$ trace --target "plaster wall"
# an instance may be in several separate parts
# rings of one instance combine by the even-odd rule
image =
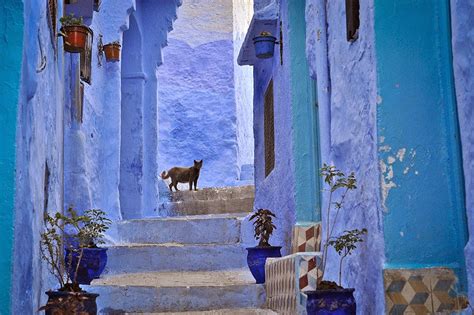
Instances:
[[[7,315],[10,311],[10,301],[13,238],[14,224],[15,172],[15,153],[16,147],[15,140],[17,125],[17,110],[20,92],[20,81],[23,43],[22,38],[24,23],[23,3],[16,1],[4,1],[0,6],[0,24],[3,28],[0,32],[0,44],[7,49],[0,49],[0,95],[2,95],[2,104],[0,108],[0,132],[2,136],[0,141],[0,189],[2,196],[0,203],[0,227],[1,235],[0,252],[4,254],[0,255],[0,282],[2,286],[0,293],[0,304]]]
[[[460,280],[459,292],[464,292],[466,286],[464,255],[463,250],[467,240],[462,169],[454,87],[451,48],[450,11],[448,2],[419,1],[415,4],[410,1],[401,1],[394,7],[383,1],[375,0],[375,20],[377,59],[378,104],[377,109],[380,166],[382,174],[382,201],[384,208],[384,227],[386,255],[386,268],[423,268],[439,266],[454,268]],[[396,25],[403,20],[403,25]]]
[[[94,39],[92,47],[92,73],[91,84],[84,83],[84,99],[82,124],[75,119],[75,97],[66,103],[65,128],[65,193],[64,206],[74,205],[79,212],[91,208],[101,208],[114,222],[121,219],[119,196],[120,166],[120,96],[120,63],[109,63],[102,59],[102,66],[98,66],[97,45],[100,35],[102,35],[104,44],[117,40],[121,40],[123,31],[128,27],[128,14],[136,8],[133,0],[121,0],[117,2],[103,1],[99,12],[95,12],[90,26],[94,33]],[[74,90],[75,80],[79,80],[77,71],[78,56],[71,54],[65,54],[69,61],[68,67],[70,80],[68,90],[74,96]],[[109,233],[112,239],[115,233],[113,229]]]
[[[13,272],[14,278],[11,295],[12,307],[11,314],[33,314],[47,300],[44,291],[55,286],[45,264],[40,260],[39,239],[43,226],[43,216],[46,211],[50,212],[63,211],[63,118],[66,83],[64,79],[64,68],[65,62],[62,41],[51,34],[49,25],[47,7],[43,1],[27,0],[24,4],[24,30],[14,34],[23,40],[21,84],[18,105],[16,146],[16,166],[15,231],[13,259]],[[46,163],[50,173],[48,182],[45,178]],[[53,48],[52,42],[58,43],[57,50]],[[62,12],[62,5],[59,3],[58,12]]]
[[[254,145],[253,128],[252,124],[253,120],[253,69],[249,66],[240,67],[237,63],[237,59],[253,14],[253,0],[233,0],[233,42],[234,52],[233,56],[234,64],[234,74],[235,96],[236,111],[237,119],[236,123],[237,143],[237,162],[239,170],[239,179],[253,179],[252,174],[245,174],[245,166],[242,170],[243,165],[251,166],[252,172],[254,161]]]
[[[474,21],[474,3],[470,1],[451,0],[451,21],[452,35],[453,63],[459,123],[461,137],[464,172],[464,176],[467,218],[470,237],[464,251],[466,261],[469,291],[469,300],[474,302],[474,240],[472,236],[474,232],[474,110],[472,104],[474,104],[474,38],[472,35],[472,21]]]
[[[315,29],[307,34],[307,51],[312,75],[318,80],[318,95],[320,114],[320,129],[322,144],[321,161],[336,166],[345,172],[354,171],[358,181],[358,189],[346,197],[345,210],[341,213],[335,230],[336,235],[344,230],[365,227],[369,232],[367,239],[345,263],[343,278],[343,286],[356,288],[356,298],[358,302],[358,314],[384,314],[383,278],[384,245],[382,222],[382,208],[380,199],[379,176],[377,152],[376,105],[376,64],[374,46],[374,34],[373,1],[360,1],[360,20],[359,39],[352,43],[347,42],[346,34],[345,6],[343,1],[332,1],[326,2],[315,0],[307,0],[306,20],[309,25],[315,25]],[[327,277],[337,281],[337,268],[338,256],[331,250],[328,260]],[[327,208],[327,195],[323,194],[323,209]],[[325,210],[322,210],[322,222],[326,220]],[[318,23],[314,21],[326,21],[326,23]]]
[[[83,122],[79,123],[73,119],[74,107],[71,102],[67,104],[68,114],[65,120],[65,161],[67,173],[65,175],[65,206],[72,204],[80,210],[94,207],[103,209],[114,222],[124,218],[133,218],[154,215],[158,204],[157,135],[156,68],[161,62],[161,50],[166,44],[166,36],[176,16],[176,9],[180,2],[176,0],[148,1],[119,0],[121,1],[103,1],[99,12],[95,12],[91,27],[94,32],[94,40],[92,52],[92,85],[85,84],[83,116]],[[121,62],[108,62],[103,58],[102,65],[98,65],[97,46],[99,35],[103,35],[103,45],[119,39],[123,46]],[[128,78],[140,80],[141,96],[138,101],[129,102],[124,112],[122,108],[122,83]],[[131,42],[123,42],[123,34],[130,28],[130,23],[145,31],[131,35]],[[116,235],[114,227],[108,233],[109,241],[114,243]],[[137,69],[132,66],[133,62],[139,62],[142,66]],[[133,11],[134,20],[130,21],[129,16]],[[70,62],[77,63],[77,59]]]
[[[275,223],[277,227],[269,242],[275,246],[283,246],[282,255],[289,254],[291,242],[291,230],[296,221],[295,206],[296,208],[295,193],[293,142],[292,136],[295,128],[292,121],[290,73],[291,61],[289,46],[288,1],[282,0],[280,4],[280,16],[284,41],[283,50],[283,65],[282,67],[278,45],[275,49],[274,58],[258,60],[254,67],[254,113],[255,161],[255,209],[264,208],[272,210],[276,215]],[[275,167],[269,175],[265,178],[264,129],[264,96],[269,83],[273,77],[274,88],[274,121],[275,143]],[[242,225],[243,235],[243,241],[246,246],[255,246],[257,242],[253,239],[252,224],[248,222]],[[260,1],[255,1],[254,9],[262,8]]]
[[[191,167],[194,160],[205,160],[197,187],[222,186],[238,185],[240,163],[250,163],[252,150],[247,147],[252,143],[247,137],[251,124],[251,116],[247,106],[242,105],[249,98],[248,85],[244,85],[246,73],[243,69],[238,73],[234,73],[234,13],[232,0],[211,1],[207,0],[185,0],[178,12],[179,17],[174,26],[174,30],[169,35],[169,45],[163,52],[164,63],[157,71],[159,107],[159,165],[162,170],[167,170],[174,166]],[[242,116],[238,117],[239,108],[244,109]],[[187,185],[182,185],[180,189],[187,189]],[[236,76],[238,83],[234,83]],[[243,90],[247,94],[240,94]]]

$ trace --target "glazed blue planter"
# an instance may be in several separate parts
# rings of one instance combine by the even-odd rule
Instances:
[[[248,265],[251,272],[256,281],[257,284],[265,283],[265,263],[267,258],[277,257],[281,257],[281,247],[277,246],[259,247],[255,247],[247,248],[248,253],[247,260]]]
[[[98,279],[104,270],[107,263],[107,248],[83,248],[83,255],[80,262],[77,275],[77,283],[82,284],[89,285],[93,279]],[[66,248],[65,260],[69,275],[73,280],[75,271],[80,254],[80,249],[73,251],[71,256],[70,254],[70,250]],[[72,255],[72,263],[69,262]]]
[[[256,55],[258,58],[265,59],[273,57],[274,53],[274,47],[276,42],[276,38],[272,36],[258,36],[253,38],[255,49]]]
[[[356,302],[353,294],[356,289],[350,288],[349,289],[329,290],[321,290],[304,292],[307,296],[307,314],[310,315],[356,315]]]

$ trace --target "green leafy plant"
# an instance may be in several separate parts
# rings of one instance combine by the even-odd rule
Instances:
[[[116,45],[121,46],[120,42],[121,41],[117,40],[115,41],[114,41],[110,43],[107,44],[109,45]]]
[[[274,213],[267,209],[260,209],[252,215],[249,220],[251,221],[255,219],[253,223],[254,227],[254,236],[256,240],[260,240],[258,246],[267,247],[271,246],[269,243],[269,239],[273,232],[276,227],[271,220],[276,217]]]
[[[361,237],[367,233],[367,229],[363,228],[362,230],[357,229],[351,230],[347,230],[342,234],[339,237],[333,238],[328,241],[328,245],[333,247],[341,258],[340,257],[339,270],[339,279],[338,283],[341,287],[342,279],[342,273],[343,261],[347,256],[352,254],[353,250],[357,249],[356,244],[365,240]]]
[[[72,12],[70,15],[66,15],[60,18],[60,22],[64,28],[64,26],[74,26],[83,25],[83,18],[81,17],[76,18]]]
[[[79,229],[78,236],[80,240],[80,246],[92,248],[97,247],[98,244],[104,244],[104,234],[110,227],[112,221],[107,218],[105,212],[99,209],[90,209],[85,211],[84,216],[87,218],[84,222],[83,226]]]
[[[52,216],[46,213],[44,231],[41,235],[40,248],[42,257],[47,263],[51,273],[58,281],[60,286],[59,291],[81,292],[79,285],[75,280],[76,276],[75,275],[72,279],[66,271],[66,265],[64,253],[64,249],[67,245],[65,239],[66,230],[67,226],[71,224],[77,226],[86,219],[84,216],[76,216],[70,218],[60,213],[56,213]],[[80,263],[80,258],[76,266],[73,267],[77,270]],[[73,211],[70,207],[69,211]]]
[[[104,234],[110,226],[111,222],[106,216],[105,212],[99,209],[91,209],[84,212],[84,216],[79,214],[71,207],[66,210],[65,214],[57,213],[53,215],[46,214],[44,231],[41,235],[40,245],[42,258],[46,261],[51,272],[58,281],[60,286],[59,291],[63,291],[82,292],[76,280],[83,253],[84,248],[97,247],[97,244],[104,244],[103,240]],[[69,248],[69,255],[71,255],[68,260],[69,264],[73,263],[72,256],[74,252],[79,253],[79,257],[75,266],[66,265],[66,260],[64,256],[64,249]],[[75,270],[72,279],[65,270]]]
[[[318,267],[318,274],[321,268],[321,276],[317,279],[323,279],[325,274],[327,262],[328,248],[333,247],[340,256],[339,273],[339,286],[341,286],[343,260],[357,248],[356,244],[364,241],[362,236],[368,233],[366,228],[361,229],[347,230],[344,233],[337,237],[334,236],[334,231],[340,212],[343,208],[346,196],[348,192],[357,189],[357,180],[353,171],[348,176],[334,166],[323,164],[320,174],[324,182],[330,188],[326,191],[330,194],[326,211],[326,235],[325,242],[323,246],[323,252],[322,259]]]

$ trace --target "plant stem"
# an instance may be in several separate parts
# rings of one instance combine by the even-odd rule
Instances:
[[[77,276],[79,268],[83,255],[83,250],[84,250],[81,246],[80,251],[80,253],[78,261],[75,269],[74,280],[74,281],[72,282],[77,283]]]
[[[327,259],[327,255],[328,243],[330,236],[329,231],[330,233],[329,225],[330,227],[330,212],[332,200],[333,193],[332,189],[331,189],[329,197],[329,201],[327,211],[327,226],[326,237],[325,242],[323,248],[323,252],[322,271],[322,278],[324,277],[326,266]]]
[[[339,270],[339,286],[342,286],[342,272],[343,262],[344,258],[348,255],[348,251],[346,250],[345,254],[341,257],[340,261]]]
[[[329,235],[332,236],[337,220],[338,215],[341,209],[341,207],[337,209],[336,214],[333,221],[332,227],[331,227]],[[346,195],[349,189],[350,188],[346,188],[346,189],[341,198],[341,199],[340,203],[342,207],[342,205],[344,201]]]

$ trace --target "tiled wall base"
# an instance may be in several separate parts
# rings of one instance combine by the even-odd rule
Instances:
[[[302,292],[316,289],[317,277],[318,275],[316,266],[320,263],[321,253],[317,252],[298,253],[279,258],[268,258],[266,264],[266,285],[267,307],[276,311],[280,314],[285,315],[305,314],[306,304],[306,296]]]
[[[316,252],[320,250],[321,238],[321,224],[319,223],[309,225],[296,225],[293,227],[292,248],[292,253],[303,252]]]
[[[457,279],[453,271],[448,268],[429,268],[425,269],[388,269],[384,270],[384,282],[386,306],[386,313],[390,315],[421,314],[451,314],[452,312],[462,310],[467,306],[465,297],[456,295],[455,286]]]

